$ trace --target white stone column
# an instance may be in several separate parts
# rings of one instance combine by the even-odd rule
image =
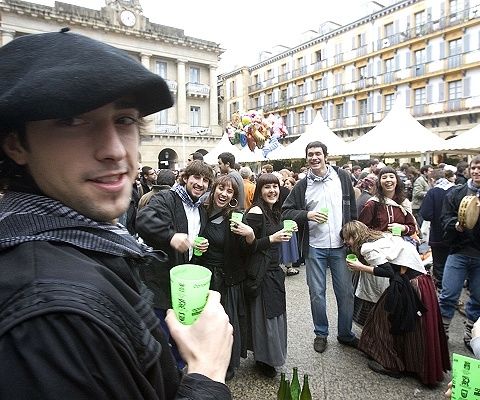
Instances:
[[[15,35],[15,31],[3,28],[3,29],[0,30],[1,34],[1,44],[2,46],[5,45],[14,39]]]
[[[150,63],[150,59],[152,55],[152,54],[141,53],[140,55],[141,57],[141,64],[146,68],[149,70],[151,70]]]
[[[187,124],[186,96],[186,69],[185,65],[187,60],[178,60],[177,63],[177,119],[179,125],[183,124]]]
[[[187,60],[177,59],[177,102],[176,106],[177,108],[177,122],[179,130],[182,136],[182,164],[185,168],[186,164],[186,151],[185,134],[188,132],[189,126],[187,122],[186,87],[186,64]]]
[[[211,65],[209,70],[210,74],[210,127],[218,126],[218,106],[217,83],[217,67]]]

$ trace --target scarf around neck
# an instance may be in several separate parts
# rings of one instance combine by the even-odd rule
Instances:
[[[439,178],[435,183],[434,187],[438,188],[437,187],[444,190],[448,190],[450,187],[454,186],[454,183],[450,182],[448,179],[444,178]]]
[[[29,241],[46,241],[67,243],[82,249],[95,251],[123,257],[140,258],[152,254],[152,249],[145,245],[138,243],[123,225],[98,222],[88,218],[56,200],[41,195],[19,192],[7,192],[0,201],[0,250],[9,248]]]
[[[190,196],[183,185],[176,185],[175,187],[171,189],[173,191],[177,193],[180,197],[182,201],[190,207],[193,208],[197,208],[201,206],[203,202],[201,201],[202,197],[200,197],[195,203]]]
[[[467,182],[467,185],[470,190],[474,192],[477,198],[480,198],[480,187],[475,186],[471,177]]]

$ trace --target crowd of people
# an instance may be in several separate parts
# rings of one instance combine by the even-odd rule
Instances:
[[[201,153],[190,153],[186,167],[179,172],[138,165],[138,141],[143,117],[173,106],[167,84],[121,51],[64,29],[60,32],[23,36],[0,48],[0,172],[3,195],[0,201],[0,355],[0,375],[9,377],[10,383],[0,383],[0,398],[145,399],[231,399],[231,393],[225,382],[233,378],[242,358],[251,350],[258,373],[273,379],[287,358],[287,315],[286,276],[296,276],[305,267],[313,327],[313,351],[326,352],[330,333],[327,311],[327,269],[331,274],[338,319],[336,338],[340,345],[360,350],[369,356],[368,367],[378,373],[397,378],[409,373],[426,385],[438,385],[450,367],[448,329],[463,288],[467,283],[464,341],[466,348],[479,357],[480,279],[480,222],[468,228],[458,214],[465,196],[480,197],[480,155],[456,166],[456,173],[445,165],[422,166],[418,172],[410,164],[394,168],[373,158],[364,169],[358,165],[335,166],[329,162],[327,145],[315,140],[305,148],[305,165],[299,172],[264,164],[257,175],[247,166],[238,166],[232,153],[221,153],[215,166],[206,164]],[[171,310],[169,270],[186,262],[204,266],[213,272],[207,306],[193,325],[182,325]],[[422,254],[423,237],[421,227],[428,222],[432,264]],[[362,329],[358,338],[352,330],[354,321]],[[243,213],[242,221],[231,219],[234,211]]]

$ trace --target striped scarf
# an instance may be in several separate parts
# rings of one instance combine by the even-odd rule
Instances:
[[[148,246],[138,243],[129,233],[123,225],[98,222],[90,219],[80,214],[76,211],[51,198],[34,194],[18,192],[7,192],[0,201],[0,249],[6,249],[30,241],[43,241],[67,243],[82,249],[95,251],[123,257],[140,258],[151,254],[151,250]]]
[[[203,201],[202,197],[199,199],[194,203],[192,199],[188,193],[183,185],[175,185],[171,190],[177,193],[180,197],[183,203],[187,204],[188,206],[192,208],[196,208],[200,207],[203,203]]]

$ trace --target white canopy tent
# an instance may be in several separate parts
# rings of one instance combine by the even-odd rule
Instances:
[[[480,124],[471,129],[451,139],[445,140],[443,148],[439,148],[438,150],[445,151],[451,151],[460,152],[464,151],[469,153],[473,152],[477,153],[480,152]]]
[[[232,153],[235,157],[236,160],[239,155],[240,151],[236,146],[231,144],[227,133],[224,133],[221,139],[214,148],[207,153],[204,157],[204,161],[208,164],[217,164],[219,155],[224,152],[228,152]]]
[[[256,162],[266,160],[263,156],[262,150],[256,147],[255,147],[254,151],[251,151],[248,146],[244,146],[239,152],[238,157],[236,154],[235,158],[236,162],[242,163],[251,162]]]
[[[380,123],[364,135],[352,142],[348,143],[348,154],[362,154],[394,156],[427,154],[444,146],[445,140],[421,125],[410,113],[405,107],[403,99],[399,96],[397,96],[395,103],[390,111]]]
[[[305,158],[305,149],[308,143],[315,141],[320,141],[327,146],[328,155],[337,156],[349,154],[349,151],[346,143],[333,132],[324,121],[319,111],[311,125],[308,125],[305,132],[301,134],[301,136],[281,150],[269,154],[269,159],[277,160],[288,159]]]

